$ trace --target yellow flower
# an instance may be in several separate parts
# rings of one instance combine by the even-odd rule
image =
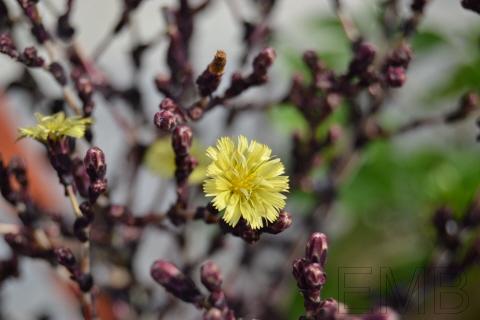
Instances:
[[[238,222],[242,217],[253,230],[263,227],[264,219],[271,223],[278,218],[279,210],[284,209],[286,196],[281,193],[288,191],[288,177],[284,175],[284,167],[279,158],[271,158],[271,149],[266,145],[253,141],[249,142],[244,136],[239,136],[237,145],[228,137],[219,138],[216,147],[207,148],[207,155],[212,161],[207,170],[207,178],[204,184],[204,191],[207,197],[214,197],[213,202],[214,207],[220,211],[224,210],[223,218],[228,225],[235,226]]]
[[[91,124],[92,120],[89,118],[82,118],[78,116],[66,117],[63,111],[52,115],[46,116],[39,113],[34,113],[37,120],[37,125],[32,127],[22,128],[18,129],[20,134],[19,139],[30,137],[41,142],[45,142],[50,139],[54,141],[66,136],[77,138],[81,138],[84,136],[87,126]]]
[[[144,162],[147,168],[161,177],[168,179],[174,178],[175,167],[175,154],[169,137],[163,137],[154,142],[148,149],[144,158]],[[208,159],[203,152],[204,148],[194,139],[192,143],[192,147],[190,149],[190,154],[196,158],[198,162],[198,166],[193,171],[189,177],[189,182],[193,184],[197,184],[204,180],[205,176],[206,167],[208,163]]]

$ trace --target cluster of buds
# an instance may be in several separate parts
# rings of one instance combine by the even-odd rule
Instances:
[[[0,53],[7,55],[13,59],[21,63],[27,67],[34,68],[45,68],[53,77],[57,83],[64,87],[67,83],[67,79],[65,71],[61,64],[57,62],[52,62],[47,66],[44,59],[38,54],[38,50],[32,46],[25,48],[23,52],[19,52],[16,47],[11,37],[8,33],[4,33],[0,35]]]
[[[207,289],[210,292],[208,297],[209,309],[204,312],[204,320],[235,320],[236,318],[233,311],[228,307],[222,287],[222,283],[223,281],[222,276],[218,267],[213,261],[206,261],[201,267],[201,282]]]
[[[7,55],[28,67],[36,68],[39,67],[43,67],[45,63],[44,59],[38,55],[38,52],[36,48],[31,46],[24,49],[23,52],[19,52],[13,41],[9,33],[4,33],[0,35],[0,53]]]
[[[267,74],[268,70],[271,66],[276,58],[276,54],[273,48],[268,47],[262,50],[254,59],[252,65],[253,69],[252,73],[245,77],[237,72],[233,74],[231,79],[231,83],[228,89],[226,90],[225,95],[226,98],[232,98],[238,96],[246,90],[251,87],[260,85],[265,83],[268,79]]]
[[[173,264],[169,262],[161,260],[156,260],[151,267],[151,276],[157,283],[163,286],[166,290],[177,298],[185,302],[194,304],[198,308],[205,309],[203,318],[206,320],[235,320],[236,318],[233,311],[229,308],[222,287],[222,277],[219,269],[217,265],[211,261],[205,262],[201,267],[201,282],[209,292],[208,296],[203,295],[191,278],[186,275]]]
[[[388,307],[380,307],[367,314],[357,316],[348,314],[348,308],[344,305],[331,298],[322,299],[321,295],[321,291],[326,281],[325,265],[327,256],[328,245],[326,236],[322,233],[313,233],[310,237],[306,246],[305,257],[297,259],[293,262],[293,275],[296,280],[298,287],[304,298],[305,314],[299,318],[302,320],[343,320],[347,319],[352,320],[399,320],[399,315]]]
[[[93,111],[95,105],[92,97],[94,91],[94,87],[90,79],[87,74],[83,73],[79,68],[75,68],[71,73],[71,77],[75,86],[75,88],[79,97],[82,102],[83,115],[87,117],[91,115]]]
[[[93,279],[91,275],[86,273],[83,273],[80,266],[75,257],[73,253],[70,249],[63,247],[58,247],[54,249],[54,253],[57,263],[65,267],[69,271],[71,279],[77,283],[80,289],[84,292],[90,291],[93,286]]]
[[[383,65],[382,70],[383,77],[386,84],[391,87],[402,87],[406,80],[406,71],[412,58],[412,53],[411,49],[407,43],[403,42],[402,44],[395,49],[393,51],[386,59]]]
[[[161,110],[154,115],[154,124],[160,129],[165,131],[172,132],[177,126],[185,121],[185,118],[181,109],[171,98],[166,98],[160,103],[159,108]]]
[[[372,44],[365,42],[361,41],[353,45],[354,56],[349,65],[347,76],[351,77],[352,76],[357,76],[360,78],[365,78],[364,74],[365,74],[373,62],[375,58],[376,54],[376,48]]]
[[[290,227],[292,223],[292,219],[291,214],[285,211],[281,211],[276,221],[267,225],[262,228],[255,230],[248,226],[246,222],[242,219],[233,227],[229,225],[223,220],[219,221],[220,227],[222,228],[223,232],[231,234],[234,236],[242,238],[246,243],[252,244],[258,241],[262,233],[271,234],[276,234],[280,233],[284,231]]]
[[[99,196],[106,191],[107,187],[106,171],[107,167],[104,154],[102,150],[97,147],[93,147],[87,150],[84,160],[84,165],[87,173],[90,179],[89,194],[89,199],[91,203],[94,203]]]
[[[49,40],[51,37],[46,29],[43,24],[41,16],[38,10],[36,5],[38,1],[32,0],[17,0],[18,4],[22,9],[25,15],[31,23],[31,32],[38,42],[42,44]]]
[[[304,298],[304,304],[306,312],[306,316],[315,319],[316,314],[324,313],[330,310],[330,308],[323,308],[326,307],[321,298],[321,290],[326,281],[326,275],[324,270],[328,247],[326,235],[319,233],[313,233],[307,243],[305,257],[297,259],[293,262],[293,275],[297,281],[297,285]]]

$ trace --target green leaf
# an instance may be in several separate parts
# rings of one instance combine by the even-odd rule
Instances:
[[[301,134],[305,134],[307,129],[308,125],[303,115],[299,112],[297,108],[290,104],[281,104],[271,108],[269,114],[270,118],[274,125],[280,130],[285,133],[291,134],[295,131],[299,131]]]
[[[432,50],[442,45],[448,44],[447,39],[441,34],[435,31],[431,30],[421,30],[414,35],[411,41],[412,48],[415,53],[424,53]]]

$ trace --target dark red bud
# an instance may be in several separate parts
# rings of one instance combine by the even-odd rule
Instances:
[[[200,301],[203,297],[200,292],[191,279],[186,276],[173,264],[166,261],[158,260],[153,263],[151,270],[151,275],[154,280],[165,288],[169,292],[178,298],[184,301],[194,303]]]
[[[213,261],[206,261],[201,267],[201,280],[204,286],[210,291],[217,291],[221,290],[222,280],[222,276],[218,267]]]
[[[93,180],[101,179],[105,177],[107,166],[105,161],[105,157],[103,151],[97,147],[93,147],[88,149],[84,159],[84,164],[89,177]]]
[[[323,266],[325,265],[328,247],[327,238],[325,234],[321,233],[313,233],[307,243],[306,248],[306,256],[311,262],[315,262],[319,263]]]

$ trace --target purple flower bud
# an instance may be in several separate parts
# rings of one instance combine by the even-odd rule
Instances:
[[[165,288],[169,292],[178,298],[184,301],[194,303],[198,302],[204,298],[191,279],[186,276],[173,264],[169,262],[161,260],[156,260],[151,267],[151,275],[154,280]]]
[[[94,213],[92,207],[90,203],[86,201],[85,201],[83,202],[82,202],[79,208],[84,217],[90,222],[92,221],[94,217]]]
[[[0,35],[0,53],[6,54],[12,58],[16,59],[19,55],[19,54],[15,46],[11,37],[9,33],[4,33]]]
[[[224,70],[226,63],[226,54],[223,50],[218,50],[215,55],[214,59],[208,66],[206,70],[197,78],[196,83],[201,96],[205,97],[211,95],[218,87],[220,83]]]
[[[201,267],[201,280],[204,286],[210,291],[219,291],[221,290],[222,280],[222,276],[218,267],[213,261],[206,261]]]
[[[412,51],[410,47],[407,43],[402,43],[399,47],[394,50],[387,60],[387,64],[390,66],[402,67],[406,69],[412,59],[413,55]]]
[[[254,59],[253,63],[254,73],[260,72],[261,74],[265,74],[267,70],[273,63],[276,57],[276,53],[274,49],[270,47],[263,49]]]
[[[95,202],[98,197],[107,190],[107,180],[105,179],[100,179],[92,182],[91,182],[89,189],[89,199],[91,203]]]
[[[57,62],[53,62],[48,67],[50,72],[57,82],[62,86],[66,86],[67,82],[67,79],[64,68],[58,63]]]
[[[105,177],[107,166],[105,161],[105,157],[103,152],[100,148],[96,147],[92,147],[87,150],[84,160],[84,164],[87,172],[91,180],[95,180],[102,179]]]
[[[279,213],[279,215],[278,219],[274,222],[266,227],[261,231],[273,234],[277,234],[282,232],[290,227],[292,223],[292,217],[290,213],[283,211]]]
[[[174,113],[178,112],[179,109],[177,105],[173,100],[169,98],[164,98],[166,99],[163,99],[159,106],[160,110],[166,110],[170,111]]]
[[[304,269],[306,262],[304,258],[297,258],[299,259],[295,259],[292,265],[292,273],[297,282],[299,288],[302,289],[306,288],[306,285],[304,279]]]
[[[308,287],[313,289],[317,289],[324,285],[326,281],[326,276],[321,265],[318,263],[311,263],[306,266],[303,271],[304,272],[304,276],[305,282]]]
[[[83,292],[88,292],[92,289],[94,282],[93,283],[93,278],[91,274],[82,274],[76,278],[76,280],[80,288]]]
[[[89,221],[84,217],[78,217],[75,221],[73,227],[73,232],[76,237],[79,241],[84,242],[88,241],[88,235],[86,231],[86,229],[89,225]]]
[[[350,64],[349,69],[349,73],[352,75],[358,74],[364,72],[371,65],[374,60],[376,53],[376,49],[371,43],[361,42],[355,46],[354,51],[354,56]]]
[[[169,110],[162,110],[154,114],[154,123],[159,129],[171,132],[178,124],[178,118],[175,114],[175,113]]]
[[[55,257],[58,263],[68,268],[69,268],[75,265],[76,261],[75,257],[70,249],[63,247],[59,247],[54,250]]]
[[[320,263],[322,267],[325,265],[328,247],[327,238],[325,234],[321,233],[315,233],[311,235],[311,236],[306,246],[306,256],[311,262],[315,262]]]
[[[192,131],[190,127],[186,125],[180,125],[175,128],[173,132],[172,139],[172,146],[176,153],[187,153],[188,149],[191,147],[192,141]]]
[[[399,67],[389,66],[387,68],[385,76],[387,84],[392,87],[402,87],[406,80],[406,75],[405,70],[403,67]]]
[[[45,63],[44,59],[39,56],[36,48],[34,47],[27,47],[19,57],[19,60],[27,66],[32,67],[42,67]]]

